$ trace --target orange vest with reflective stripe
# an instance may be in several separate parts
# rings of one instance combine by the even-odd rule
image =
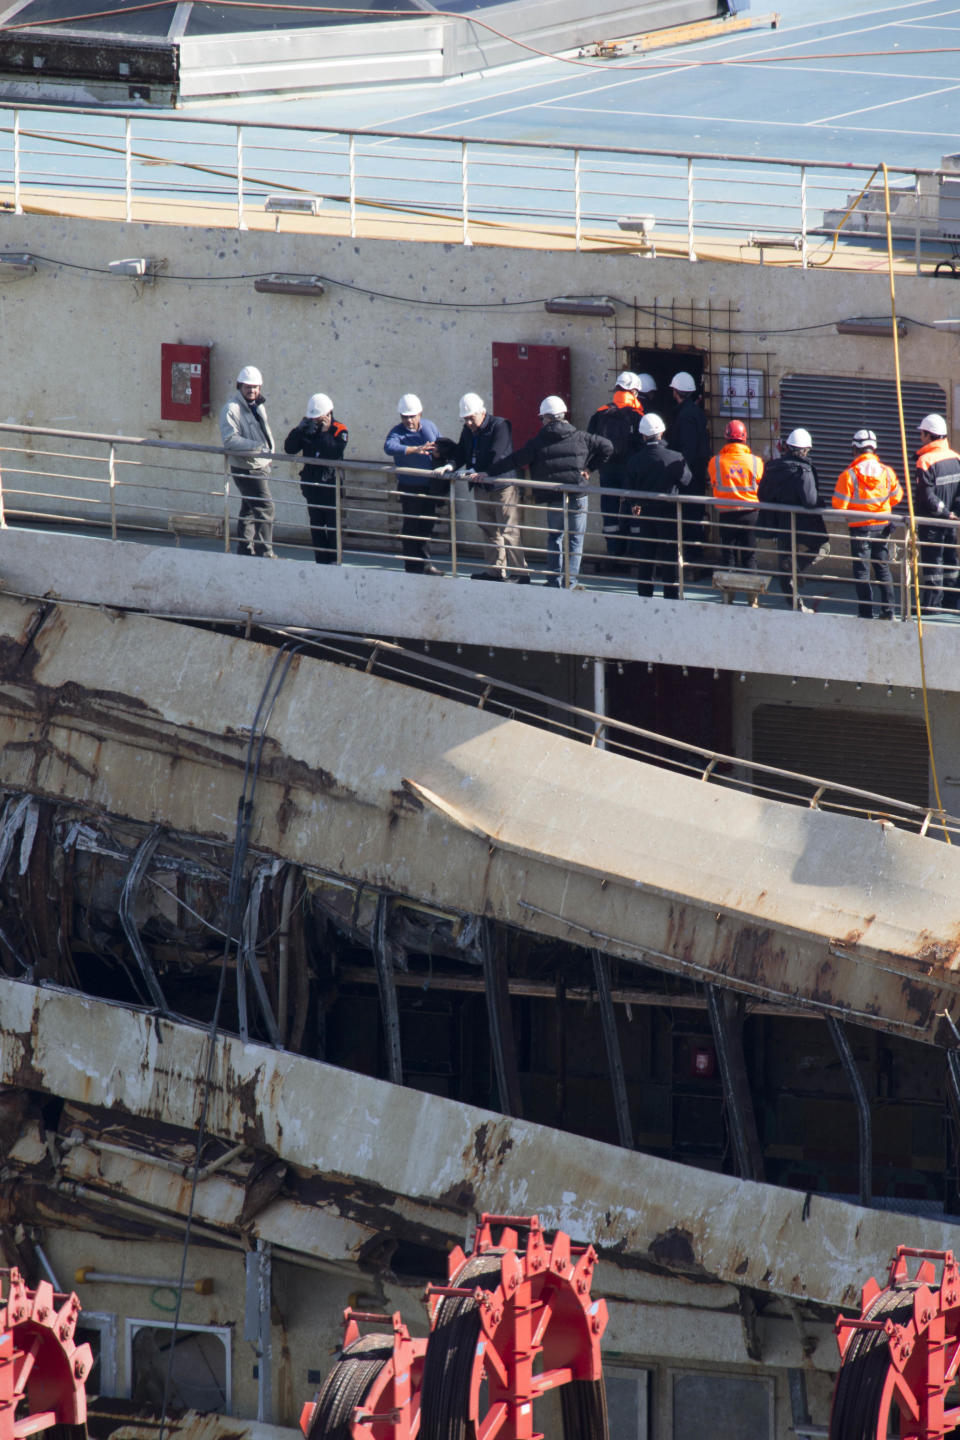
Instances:
[[[892,508],[902,500],[904,493],[895,471],[880,461],[874,452],[867,451],[857,456],[854,461],[838,478],[832,501],[833,508],[855,512],[868,512],[860,518],[847,517],[851,526],[883,524]]]
[[[709,460],[708,473],[713,495],[720,508],[745,508],[757,504],[757,488],[764,471],[763,461],[751,452],[746,444],[731,443],[724,446],[718,454]]]

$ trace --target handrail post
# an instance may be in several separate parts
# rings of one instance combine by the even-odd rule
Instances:
[[[115,447],[111,443],[109,450],[108,468],[111,524],[111,540],[117,540],[117,525],[115,492],[116,488],[116,473],[115,464],[116,454]]]
[[[909,528],[905,527],[901,552],[900,575],[900,603],[901,619],[905,621],[910,619],[912,612],[911,561],[910,562],[911,538]]]
[[[230,475],[229,464],[225,455],[224,460],[225,477],[224,482],[224,547],[226,555],[230,553]]]
[[[687,164],[687,224],[688,260],[692,262],[697,261],[694,236],[694,178],[693,159],[688,157]]]
[[[922,275],[921,258],[921,191],[919,174],[915,174],[914,188],[915,196],[915,269],[918,276]]]
[[[23,215],[21,195],[21,148],[20,111],[15,109],[13,121],[13,139],[14,187],[13,193],[14,203],[14,214]]]
[[[343,520],[342,489],[344,476],[342,471],[337,471],[335,485],[335,530],[336,564],[342,567],[343,559]]]
[[[800,168],[800,207],[801,237],[801,268],[806,269],[808,265],[807,204],[807,167],[803,164]]]
[[[356,135],[351,131],[348,142],[349,201],[349,231],[351,239],[356,237]]]
[[[678,595],[678,599],[684,599],[684,575],[685,561],[683,545],[683,507],[679,495],[676,500],[677,546],[677,563],[676,567]]]
[[[569,526],[568,493],[565,489],[562,493],[562,519],[563,523],[562,542],[562,575],[564,588],[569,588],[570,584]]]
[[[237,229],[242,231],[247,228],[244,217],[243,176],[243,126],[238,124],[236,134],[236,167],[237,189]]]
[[[462,245],[467,246],[473,245],[469,233],[468,182],[468,144],[464,139],[461,143],[461,196],[462,218]]]
[[[129,116],[125,120],[124,145],[124,183],[125,205],[125,223],[132,223],[132,122]]]
[[[790,515],[791,543],[790,550],[791,569],[792,609],[796,611],[799,607],[799,579],[798,566],[796,512],[791,510]]]
[[[455,579],[457,575],[457,524],[456,501],[456,478],[452,473],[449,479],[450,534],[451,556],[451,574]]]
[[[574,200],[575,222],[575,249],[578,253],[581,249],[582,235],[582,204],[581,181],[581,154],[579,149],[574,149]]]

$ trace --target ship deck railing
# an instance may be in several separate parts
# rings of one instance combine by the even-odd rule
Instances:
[[[719,526],[727,509],[708,495],[653,495],[588,483],[568,489],[521,479],[520,542],[528,568],[507,573],[506,578],[636,596],[641,560],[657,567],[651,577],[656,591],[670,586],[673,598],[858,616],[860,602],[852,573],[849,517],[862,518],[862,512],[780,506],[756,507],[756,570],[738,567],[738,557],[720,543]],[[0,423],[0,521],[5,525],[70,531],[146,544],[182,546],[222,554],[236,548],[240,497],[230,476],[230,457],[217,446]],[[399,480],[424,483],[425,472],[372,460],[343,460],[336,465],[340,483],[330,487],[329,543],[317,554],[311,541],[307,503],[300,479],[304,457],[273,454],[270,485],[276,510],[273,543],[280,558],[355,567],[398,568],[404,566]],[[455,581],[488,573],[474,492],[463,474],[433,475],[423,512],[436,516],[429,561],[444,576]],[[907,515],[893,512],[889,545],[895,620],[915,616],[912,551]],[[960,620],[959,521],[923,519],[928,544],[941,532],[944,538],[944,593],[940,608],[923,616],[948,624]],[[580,574],[571,571],[572,500],[588,495],[588,526]],[[621,529],[610,545],[601,528],[604,509],[618,509]],[[640,505],[639,535],[629,534],[630,506]],[[810,516],[821,515],[828,534],[811,537]],[[649,526],[651,502],[657,506],[657,526]],[[927,553],[921,543],[921,584]],[[638,540],[652,547],[641,555]]]
[[[10,103],[0,106],[0,206],[16,214],[54,214],[131,222],[307,232],[311,234],[611,251],[809,267],[857,268],[870,261],[869,246],[886,243],[884,191],[876,166],[811,159],[499,139],[244,121]],[[900,267],[920,271],[946,255],[939,222],[940,193],[951,172],[924,168],[889,167],[892,226]]]

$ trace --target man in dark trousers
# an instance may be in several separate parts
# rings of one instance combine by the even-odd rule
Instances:
[[[536,499],[547,506],[548,585],[553,587],[576,586],[586,529],[589,497],[582,488],[589,475],[610,459],[614,448],[609,440],[576,429],[566,418],[566,402],[560,397],[551,394],[542,401],[540,408],[541,430],[524,446],[494,464],[489,473],[491,479],[529,465],[531,480],[564,487],[537,491]],[[478,474],[476,480],[485,480],[488,475]]]
[[[431,562],[428,542],[433,533],[440,500],[433,492],[432,474],[436,456],[436,442],[441,437],[437,425],[423,416],[421,401],[415,393],[407,392],[398,401],[399,421],[389,430],[383,448],[398,469],[419,471],[423,474],[400,473],[397,478],[402,515],[400,536],[405,572],[437,577],[444,573]]]
[[[256,366],[242,367],[237,377],[235,394],[222,406],[219,419],[222,442],[227,453],[232,478],[242,498],[237,525],[238,555],[277,558],[273,548],[273,529],[275,509],[269,485],[269,478],[272,462],[267,456],[275,449],[262,391],[263,376]]]
[[[957,532],[951,525],[931,523],[937,518],[946,519],[953,515],[960,515],[960,457],[947,443],[947,428],[944,416],[930,413],[918,425],[921,443],[915,457],[914,496],[922,585],[919,602],[922,612],[944,608],[958,609],[956,546]]]
[[[778,587],[787,598],[788,605],[806,613],[812,609],[799,598],[800,576],[817,558],[827,538],[826,524],[819,513],[793,516],[788,512],[765,510],[762,517],[765,528],[776,540],[779,564]],[[817,472],[808,457],[813,444],[810,432],[798,427],[787,437],[783,454],[767,463],[756,493],[761,506],[784,505],[815,511],[820,507]],[[791,550],[794,532],[796,536],[796,564],[797,586],[794,590]]]
[[[473,574],[472,578],[528,584],[530,579],[520,539],[520,496],[515,474],[506,471],[497,482],[470,480],[475,501],[478,524],[484,536],[484,569]],[[452,463],[473,473],[486,471],[514,450],[509,420],[488,413],[483,399],[473,391],[460,397],[459,412],[463,425]]]
[[[643,599],[653,596],[655,579],[662,579],[664,599],[679,599],[677,506],[665,498],[645,498],[649,496],[666,497],[687,490],[691,482],[690,468],[682,453],[668,447],[664,439],[665,425],[660,416],[651,413],[643,416],[638,430],[643,446],[631,459],[627,468],[627,493],[623,502],[631,557],[637,561],[637,592]]]
[[[697,384],[690,372],[680,371],[673,376],[670,383],[672,396],[678,407],[666,432],[666,440],[670,448],[683,454],[691,473],[689,495],[704,496],[707,491],[707,468],[711,453],[707,421],[703,408],[697,401]],[[683,507],[683,540],[685,564],[692,579],[695,570],[706,567],[705,542],[705,506],[696,504],[688,504]]]
[[[307,461],[300,473],[301,490],[306,501],[312,542],[316,562],[322,564],[337,563],[337,496],[338,474],[334,464],[343,457],[348,438],[347,427],[333,417],[333,399],[320,391],[309,398],[304,418],[290,431],[284,443],[285,454],[302,454]]]
[[[625,555],[627,542],[621,515],[621,496],[617,492],[625,489],[627,464],[638,447],[638,428],[645,409],[639,396],[639,377],[629,370],[618,374],[611,401],[594,412],[587,425],[588,433],[601,435],[610,440],[614,448],[610,461],[601,466],[598,477],[601,487],[612,492],[601,494],[600,501],[603,533],[609,557],[615,559]]]

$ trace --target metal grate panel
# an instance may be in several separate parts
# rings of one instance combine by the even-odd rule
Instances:
[[[822,500],[829,505],[837,477],[852,459],[851,439],[857,428],[868,427],[877,433],[879,456],[902,476],[902,459],[895,383],[891,380],[847,376],[798,374],[784,377],[780,386],[780,434],[785,438],[794,428],[802,427],[810,431],[814,444],[811,457],[818,471]],[[903,381],[903,399],[910,461],[917,446],[916,426],[923,417],[932,412],[946,414],[946,394],[942,386],[932,382]]]

